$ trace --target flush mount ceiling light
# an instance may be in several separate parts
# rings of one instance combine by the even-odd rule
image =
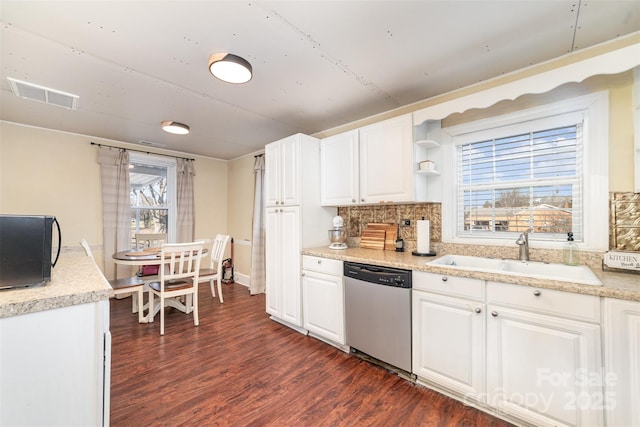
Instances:
[[[181,135],[185,135],[190,132],[190,128],[186,125],[178,122],[172,121],[162,121],[161,124],[163,130],[169,133]]]
[[[252,67],[250,63],[244,59],[238,56],[228,53],[222,52],[212,54],[209,58],[209,69],[212,75],[223,81],[231,83],[245,83],[252,79]]]

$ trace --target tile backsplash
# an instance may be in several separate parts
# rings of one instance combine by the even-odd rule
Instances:
[[[610,193],[609,247],[613,250],[634,251],[640,251],[640,193]]]
[[[403,220],[408,218],[411,222],[411,226],[401,226],[400,231],[407,250],[416,250],[416,221],[423,218],[431,220],[431,241],[438,250],[442,250],[447,253],[464,253],[482,256],[495,256],[513,258],[514,247],[473,246],[456,244],[442,244],[441,221],[441,203],[411,203],[409,204],[386,204],[366,206],[350,206],[338,208],[338,214],[343,217],[348,238],[348,243],[352,246],[357,246],[362,232],[368,223],[391,223],[398,224]],[[634,251],[640,251],[640,193],[618,193],[610,193],[610,218],[608,226],[610,240],[609,249],[613,250]],[[532,259],[554,262],[561,262],[561,251],[555,250],[537,250],[532,248]],[[601,264],[603,252],[584,253],[586,265],[591,265],[595,268]]]
[[[441,242],[441,203],[413,203],[411,204],[385,204],[366,206],[351,206],[338,208],[338,214],[343,217],[348,238],[352,239],[359,238],[368,223],[391,223],[398,224],[405,219],[409,219],[411,223],[409,226],[401,226],[400,229],[401,236],[404,241],[406,250],[415,250],[416,246],[416,221],[423,218],[430,221],[431,227],[430,234],[431,242]]]

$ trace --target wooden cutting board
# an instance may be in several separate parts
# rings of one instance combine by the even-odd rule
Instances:
[[[367,248],[374,249],[383,250],[385,246],[385,230],[377,229],[365,229],[362,233],[360,243],[360,248]]]
[[[391,223],[368,223],[366,229],[385,230],[385,239],[384,250],[395,250],[395,241],[397,238],[397,224]]]

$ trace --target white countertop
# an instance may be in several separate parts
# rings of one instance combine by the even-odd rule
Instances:
[[[479,279],[537,287],[578,293],[636,301],[640,301],[640,274],[632,272],[613,272],[590,268],[604,285],[598,286],[558,281],[539,278],[532,278],[489,272],[463,270],[445,266],[433,266],[426,263],[438,258],[413,256],[410,252],[398,252],[386,250],[365,249],[357,247],[340,250],[333,250],[326,247],[303,249],[302,254],[346,261],[399,268],[403,269]],[[446,255],[442,253],[437,256]]]
[[[75,305],[89,303],[108,299],[111,288],[92,258],[85,256],[61,256],[56,266],[52,270],[52,280],[43,286],[0,291],[0,318],[8,317]]]

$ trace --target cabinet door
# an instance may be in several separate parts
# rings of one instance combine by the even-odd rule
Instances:
[[[360,199],[362,203],[397,202],[413,201],[413,165],[412,120],[410,115],[405,115],[361,128],[359,133],[360,171]]]
[[[281,165],[280,145],[278,141],[265,146],[265,202],[266,206],[275,206],[280,205],[281,193]]]
[[[345,133],[321,139],[321,206],[342,206],[355,204],[359,202],[359,158],[358,129]]]
[[[302,326],[300,268],[301,249],[300,240],[300,211],[299,207],[286,207],[281,209],[280,216],[280,258],[277,262],[281,271],[280,278],[282,309],[282,315],[281,319],[291,324],[298,326]]]
[[[449,297],[413,290],[413,373],[422,378],[437,383],[446,388],[470,398],[482,401],[485,389],[484,379],[485,375],[485,321],[484,304],[463,299]]]
[[[265,222],[265,261],[266,265],[265,269],[266,301],[266,312],[276,317],[281,318],[281,292],[281,269],[280,265],[282,261],[280,253],[280,237],[281,233],[280,218],[280,208],[271,207],[266,209]]]
[[[110,361],[109,333],[108,329],[109,301],[101,301],[75,305],[0,319],[0,426],[53,426],[95,426],[108,425],[109,388],[104,389],[108,383],[108,367],[103,366]]]
[[[303,298],[304,326],[307,330],[341,345],[345,345],[343,277],[330,275],[311,271],[303,270],[302,282]]]
[[[300,168],[301,165],[299,141],[297,136],[291,136],[280,141],[280,157],[281,161],[280,168],[280,184],[281,188],[280,205],[284,205],[291,206],[300,204],[301,171]]]
[[[640,302],[635,302],[606,298],[604,304],[605,366],[605,398],[603,403],[606,410],[607,424],[617,426],[640,426],[640,420],[640,358]]]
[[[489,305],[487,319],[487,378],[489,403],[500,410],[536,425],[598,426],[603,424],[602,397],[602,385],[588,380],[601,373],[600,325],[593,324]]]
[[[266,272],[266,312],[295,326],[302,326],[301,305],[300,274],[300,211],[298,206],[292,207],[266,208],[266,214],[265,229],[266,233],[265,246]]]

